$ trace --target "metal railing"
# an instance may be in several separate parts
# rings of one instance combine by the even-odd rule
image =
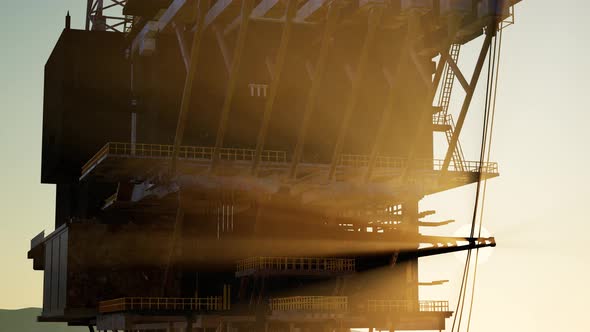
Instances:
[[[487,162],[481,163],[478,161],[463,161],[461,165],[457,165],[453,162],[449,164],[448,171],[480,172],[480,167],[482,173],[498,173],[498,163],[494,162]],[[370,157],[366,155],[341,154],[340,166],[359,167],[368,167]],[[376,159],[376,163],[375,167],[380,168],[406,168],[409,160],[400,158],[383,156],[378,156]],[[429,170],[440,171],[445,160],[435,159],[417,159],[412,162],[412,168],[419,170]]]
[[[508,17],[507,17],[500,23],[498,27],[498,31],[502,30],[510,26],[515,24],[515,6],[513,5],[509,7],[509,10]]]
[[[222,297],[188,298],[169,298],[147,297],[128,297],[98,302],[100,303],[98,309],[100,313],[106,313],[128,311],[215,311],[223,310],[223,301]]]
[[[82,167],[82,173],[84,174],[107,155],[128,156],[151,158],[172,158],[174,146],[171,145],[134,143],[109,142]],[[180,146],[178,158],[182,159],[193,160],[212,160],[215,147],[209,147]],[[256,151],[253,149],[229,148],[221,148],[219,151],[219,159],[233,161],[253,161]],[[287,163],[287,155],[285,151],[278,151],[266,150],[261,153],[261,161],[266,162]]]
[[[368,167],[370,159],[370,155],[344,154],[340,156],[340,166],[361,167]],[[407,159],[383,156],[377,156],[375,160],[375,168],[404,168],[407,164]]]
[[[102,160],[109,155],[118,156],[152,158],[163,159],[172,158],[173,146],[171,145],[109,142],[82,167],[82,174],[86,174]],[[481,163],[477,161],[463,161],[461,166],[453,162],[449,166],[448,171],[467,172],[498,173],[498,164],[494,162]],[[181,146],[179,150],[179,159],[211,161],[214,153],[214,147],[203,147]],[[228,148],[221,148],[219,152],[219,159],[231,161],[253,161],[256,151],[252,149]],[[370,155],[341,154],[339,164],[340,166],[357,168],[369,166]],[[384,156],[377,156],[375,162],[375,168],[396,169],[401,169],[408,166],[408,160],[403,158]],[[433,171],[441,171],[444,160],[432,159],[416,159],[411,162],[411,167],[418,170]],[[261,155],[261,161],[272,163],[287,163],[287,153],[283,151],[264,150]]]
[[[451,126],[451,124],[452,116],[448,114],[443,114],[442,112],[433,115],[433,125],[437,125],[444,126],[446,125]]]
[[[478,161],[463,161],[461,165],[457,165],[453,163],[449,164],[448,171],[467,172],[472,172],[479,173],[477,172],[485,173],[498,174],[498,162],[484,162],[482,163]],[[433,170],[438,171],[442,170],[444,160],[435,159],[431,162],[433,162]]]
[[[300,311],[323,312],[346,312],[348,309],[348,297],[342,296],[293,296],[295,297],[290,297],[270,299],[270,307],[272,311]]]
[[[449,312],[449,301],[421,301],[389,300],[368,300],[367,312],[417,312],[415,311],[424,312]]]
[[[329,258],[316,258],[294,257],[252,257],[239,261],[237,264],[237,271],[242,272],[252,270],[268,270],[289,271],[287,270],[318,272],[353,272],[355,269],[355,259]]]

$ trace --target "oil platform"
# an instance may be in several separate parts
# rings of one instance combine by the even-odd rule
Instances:
[[[64,29],[45,66],[41,182],[56,185],[55,231],[34,237],[28,254],[36,270],[44,270],[43,310],[39,320],[113,331],[339,331],[357,328],[388,330],[445,330],[445,320],[454,314],[447,301],[428,301],[419,298],[418,258],[496,245],[494,238],[425,236],[419,228],[443,226],[452,221],[426,222],[423,218],[436,212],[418,210],[423,197],[498,176],[497,163],[465,160],[458,140],[474,93],[496,33],[513,20],[514,0],[88,0],[85,30],[72,29],[68,13]],[[472,75],[463,74],[457,64],[462,44],[483,41]],[[466,90],[456,125],[448,109],[453,86]],[[433,134],[443,133],[449,142],[444,160],[434,160]]]

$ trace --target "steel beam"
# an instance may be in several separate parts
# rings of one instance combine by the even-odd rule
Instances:
[[[88,31],[90,30],[91,17],[91,13],[92,9],[93,0],[87,0],[86,16],[85,25],[85,30]]]
[[[223,34],[224,36],[229,34],[239,26],[241,21],[241,15],[238,15],[233,21],[224,28]]]
[[[167,296],[167,289],[168,277],[170,273],[171,266],[175,260],[179,253],[177,251],[177,242],[182,239],[183,228],[184,218],[184,211],[181,206],[181,196],[179,191],[178,196],[178,206],[176,215],[172,234],[170,240],[170,245],[167,259],[167,263],[164,270],[164,274],[162,284],[162,288],[161,293],[163,297]]]
[[[447,172],[453,153],[454,152],[469,108],[474,95],[477,84],[490,47],[493,36],[492,34],[488,32],[483,43],[476,66],[475,67],[466,97],[465,97],[457,123],[447,150],[446,155],[441,170],[441,176]]]
[[[428,90],[427,97],[428,105],[422,112],[418,129],[411,143],[411,146],[409,150],[408,161],[406,167],[404,168],[400,177],[402,183],[404,183],[407,177],[408,173],[413,161],[415,153],[415,147],[417,140],[421,137],[423,132],[425,128],[426,119],[423,117],[428,116],[431,120],[431,116],[430,107],[431,107],[435,97],[437,89],[439,85],[443,75],[444,69],[446,63],[442,57],[441,58],[437,66],[434,78]],[[448,47],[443,51],[448,54]]]
[[[174,0],[168,7],[162,15],[158,21],[159,30],[161,31],[165,29],[168,25],[172,23],[181,10],[187,3],[193,1],[197,0]]]
[[[468,90],[470,86],[463,74],[460,70],[457,64],[448,53],[449,52],[441,52],[441,60],[445,61],[450,67],[453,71],[455,75],[455,76],[459,81],[465,91],[469,91]]]
[[[269,73],[271,80],[273,80],[275,75],[274,74],[273,69],[275,65],[273,64],[271,58],[267,56],[265,59],[265,64]]]
[[[374,42],[376,33],[383,14],[383,9],[380,7],[374,7],[369,14],[368,23],[368,29],[361,51],[360,57],[352,83],[352,89],[349,95],[337,139],[335,144],[330,168],[328,174],[328,179],[329,181],[333,180],[340,154],[341,154],[345,138],[353,112],[357,105],[361,90],[361,86],[368,62],[369,55],[369,51]]]
[[[280,43],[273,68],[271,72],[272,80],[266,102],[261,126],[258,134],[255,154],[251,170],[252,175],[256,175],[260,160],[261,155],[267,138],[268,128],[273,109],[273,106],[277,95],[281,77],[282,70],[285,62],[290,37],[293,23],[292,20],[295,14],[296,6],[296,0],[288,0],[286,11],[286,20],[283,29]]]
[[[184,7],[185,5],[199,1],[199,6],[198,11],[204,10],[202,1],[198,0],[174,0],[168,7],[159,19],[152,24],[156,24],[154,31],[161,31],[165,30],[168,26],[173,24],[177,16]],[[148,34],[153,27],[152,25],[146,25],[137,35],[131,43],[132,47],[132,52],[135,52],[142,39]],[[200,25],[202,17],[197,17],[198,20],[197,25]],[[196,30],[193,31],[196,33]]]
[[[245,47],[246,40],[250,19],[249,19],[253,6],[254,0],[244,0],[242,4],[242,22],[241,22],[237,40],[234,51],[227,89],[224,98],[224,102],[221,111],[220,119],[216,139],[216,143],[213,151],[211,169],[213,169],[219,158],[219,152],[223,145],[228,120],[234,93],[237,83],[243,51]],[[218,0],[222,2],[226,0]]]
[[[416,255],[418,257],[424,257],[443,254],[462,251],[482,248],[489,247],[496,247],[496,243],[494,237],[490,238],[469,238],[465,239],[470,243],[465,245],[444,246],[440,246],[427,248],[422,248],[417,250]]]
[[[420,221],[418,222],[419,226],[424,227],[435,227],[444,226],[455,222],[455,220],[444,220],[446,221],[434,222],[426,222]]]
[[[379,149],[380,149],[382,141],[391,118],[391,113],[393,112],[395,96],[394,79],[384,68],[384,74],[388,82],[390,90],[387,97],[386,104],[382,113],[380,122],[371,151],[369,158],[367,170],[364,177],[364,182],[366,183],[370,182],[373,170],[374,170]],[[402,58],[398,64],[395,77],[399,79],[399,70],[404,59]],[[408,53],[401,51],[405,54]]]
[[[188,72],[189,68],[189,63],[190,61],[184,38],[183,33],[178,25],[174,22],[172,22],[172,27],[174,28],[177,39],[179,46],[180,53],[184,63],[186,72]]]
[[[279,0],[262,0],[253,10],[250,17],[255,18],[264,17],[278,2],[279,4]],[[287,9],[287,13],[288,15],[288,11]]]
[[[224,10],[235,0],[217,0],[205,17],[204,27],[205,29],[215,21]]]
[[[279,0],[261,0],[258,4],[253,10],[250,16],[251,19],[261,19],[275,6],[279,3]],[[231,23],[227,25],[223,32],[225,36],[230,33],[237,28],[239,24],[241,19],[241,15],[234,19]],[[279,21],[281,20],[276,20]]]
[[[331,1],[329,0],[308,0],[297,12],[296,16],[295,17],[295,21],[303,21],[310,17],[311,16],[318,10],[329,2]]]
[[[171,176],[175,175],[177,168],[177,161],[179,153],[179,149],[183,139],[186,122],[190,106],[190,102],[192,95],[193,83],[197,74],[197,64],[204,27],[202,24],[203,20],[202,20],[205,9],[199,6],[198,14],[197,28],[194,34],[192,43],[189,67],[186,77],[181,101],[181,105],[175,135],[170,171]]]
[[[220,51],[222,55],[227,73],[229,74],[231,70],[231,62],[232,64],[231,56],[228,51],[223,32],[216,26],[218,25],[214,25],[213,28],[217,41]]]
[[[431,74],[427,73],[422,65],[420,64],[418,56],[414,48],[409,49],[410,57],[418,73],[421,78],[424,85],[430,88],[432,78]]]
[[[296,177],[297,167],[302,155],[306,136],[310,120],[316,105],[316,101],[318,96],[321,83],[328,57],[331,39],[335,29],[340,9],[335,4],[329,7],[318,58],[313,70],[313,76],[304,111],[301,126],[299,130],[298,136],[289,172],[288,179],[293,179]]]

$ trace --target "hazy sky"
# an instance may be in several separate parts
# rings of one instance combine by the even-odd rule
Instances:
[[[492,159],[500,163],[501,177],[490,181],[486,205],[485,227],[497,238],[498,246],[489,260],[480,267],[473,319],[472,331],[585,331],[587,306],[590,290],[587,284],[590,268],[586,250],[590,228],[588,222],[590,190],[588,149],[590,116],[587,105],[590,71],[587,16],[590,9],[590,3],[582,0],[524,0],[517,8],[517,24],[505,30],[501,75]],[[42,230],[52,231],[54,211],[55,186],[39,184],[43,85],[43,66],[63,26],[63,15],[70,9],[73,27],[82,27],[85,0],[24,0],[16,1],[0,0],[0,143],[0,222],[0,308],[16,308],[42,305],[42,273],[32,271],[32,262],[26,259],[30,239]],[[452,279],[448,285],[421,289],[421,299],[447,299],[455,303],[463,264],[453,255],[421,260],[420,280]],[[455,218],[458,222],[440,230],[449,235],[470,221],[473,188],[469,187],[428,198],[422,203],[423,209],[438,209],[437,219]],[[478,121],[482,108],[481,92],[474,102],[463,143],[469,159],[477,160],[477,142],[467,140],[478,137]],[[462,68],[469,68],[481,41],[463,49]]]

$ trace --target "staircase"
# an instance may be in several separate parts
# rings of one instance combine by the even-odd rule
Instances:
[[[455,79],[455,75],[452,69],[449,65],[446,65],[441,93],[440,93],[437,111],[434,115],[433,123],[437,125],[445,125],[446,127],[445,134],[448,142],[450,145],[452,138],[455,127],[455,124],[451,115],[448,115],[448,111]],[[457,140],[457,144],[452,156],[452,160],[456,170],[459,171],[464,171],[463,161],[465,158],[460,144]],[[457,64],[460,52],[461,44],[452,44],[450,48],[450,56]]]
[[[463,161],[465,160],[461,145],[458,140],[452,156],[452,160],[455,166],[455,170],[463,172],[465,169]],[[449,129],[445,131],[446,138],[448,143],[450,144],[453,134],[455,128],[455,124],[452,116],[448,115],[446,123],[450,125]]]

